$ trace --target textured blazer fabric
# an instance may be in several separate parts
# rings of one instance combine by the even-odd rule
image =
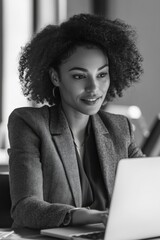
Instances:
[[[9,156],[10,180],[10,187],[12,203],[11,215],[14,220],[13,227],[26,227],[42,229],[42,228],[57,227],[61,225],[68,210],[73,208],[82,206],[82,197],[79,173],[76,156],[75,148],[69,126],[66,118],[60,106],[54,106],[52,107],[44,106],[40,108],[34,108],[30,107],[15,109],[10,115],[8,124],[10,147],[8,150]],[[111,198],[114,184],[117,164],[119,160],[123,158],[142,157],[142,153],[135,143],[131,125],[127,118],[123,116],[111,114],[101,111],[98,114],[91,116],[92,125],[95,136],[96,145],[100,163],[103,179],[110,198]]]

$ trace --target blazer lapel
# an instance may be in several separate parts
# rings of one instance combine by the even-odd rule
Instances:
[[[64,166],[72,194],[73,194],[73,198],[75,202],[75,206],[79,207],[82,205],[81,198],[82,200],[81,191],[80,180],[75,149],[73,142],[72,136],[65,116],[61,108],[57,109],[57,107],[52,107],[51,110],[50,125],[50,129],[52,136],[53,140],[55,143],[57,147],[59,154]]]
[[[115,174],[115,168],[116,166],[114,158],[115,158],[114,154],[114,148],[112,140],[108,131],[102,120],[98,114],[95,115],[91,117],[92,121],[93,129],[94,129],[95,137],[99,159],[101,167],[105,185],[109,194],[110,199],[113,191],[113,190]]]

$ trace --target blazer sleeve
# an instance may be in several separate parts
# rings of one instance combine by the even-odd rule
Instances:
[[[26,227],[38,229],[56,227],[60,226],[63,222],[65,216],[68,211],[74,207],[69,205],[55,203],[51,203],[44,201],[43,196],[43,177],[42,166],[40,156],[40,145],[41,145],[39,137],[36,133],[35,129],[36,129],[36,121],[31,124],[35,126],[35,128],[31,129],[30,124],[27,124],[28,119],[24,120],[25,117],[20,117],[20,113],[16,111],[13,111],[9,118],[8,124],[8,128],[10,145],[10,149],[8,149],[9,157],[10,185],[10,189],[12,204],[11,214],[14,221],[14,226]]]

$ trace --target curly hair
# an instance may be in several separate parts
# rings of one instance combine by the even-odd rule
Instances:
[[[109,63],[110,86],[105,100],[110,101],[117,96],[121,97],[124,89],[130,87],[133,83],[138,82],[143,71],[142,65],[143,59],[136,45],[136,32],[131,26],[118,19],[114,20],[110,20],[103,17],[89,14],[79,14],[73,16],[67,21],[59,25],[48,25],[33,37],[29,43],[22,49],[19,62],[19,73],[20,81],[24,95],[37,103],[42,103],[46,102],[50,105],[57,103],[59,99],[54,98],[52,91],[53,85],[50,79],[49,70],[52,66],[57,71],[60,64],[69,57],[70,57],[75,50],[77,46],[83,46],[92,45],[101,49],[108,57]]]

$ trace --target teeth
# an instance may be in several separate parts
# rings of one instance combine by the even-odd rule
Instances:
[[[96,101],[96,99],[86,99],[86,101],[90,101],[91,102]]]

